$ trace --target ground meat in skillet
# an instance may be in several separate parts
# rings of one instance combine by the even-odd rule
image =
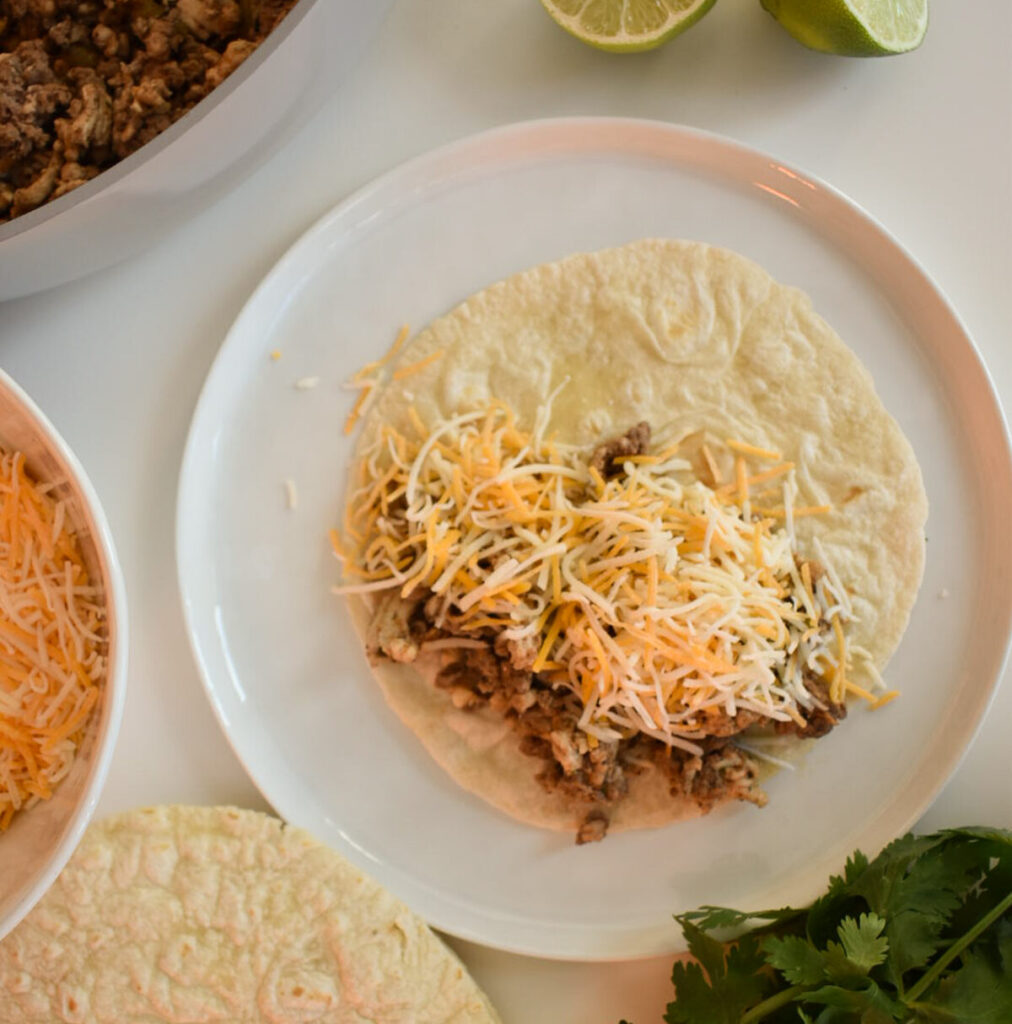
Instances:
[[[215,88],[255,49],[294,5],[297,0],[0,0],[0,223],[27,212],[74,189],[132,153],[172,124]]]

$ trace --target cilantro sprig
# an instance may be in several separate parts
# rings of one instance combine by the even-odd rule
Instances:
[[[672,978],[676,993],[663,1018],[669,1024],[967,1024],[1010,1024],[1012,1020],[1012,831],[987,828],[960,828],[922,836],[907,835],[890,844],[870,862],[859,850],[849,859],[841,875],[830,878],[826,892],[809,906],[747,913],[710,905],[677,917],[695,961],[674,963]],[[742,933],[729,942],[712,934],[727,935],[729,928]]]

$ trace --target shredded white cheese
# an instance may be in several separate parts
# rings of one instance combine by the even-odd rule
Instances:
[[[22,453],[0,453],[0,832],[7,827],[16,812],[52,795],[55,787],[71,769],[87,719],[98,700],[105,669],[104,644],[104,611],[97,589],[90,583],[75,536],[68,531],[66,509],[26,473]]]
[[[813,676],[827,683],[835,701],[849,693],[842,626],[852,618],[851,601],[820,547],[818,567],[797,555],[793,528],[796,516],[823,510],[795,508],[793,465],[750,470],[748,460],[779,458],[779,454],[732,441],[736,478],[724,486],[709,487],[695,477],[676,446],[624,460],[621,472],[604,479],[590,464],[589,450],[543,440],[549,412],[542,409],[532,434],[519,429],[509,408],[494,402],[490,408],[469,412],[426,426],[413,414],[415,437],[386,427],[360,460],[358,482],[348,502],[343,541],[332,535],[348,581],[334,591],[347,594],[399,588],[404,599],[430,594],[442,597],[439,625],[456,636],[473,634],[477,642],[502,633],[512,639],[534,638],[539,648],[534,670],[550,683],[568,687],[582,700],[581,728],[601,741],[639,731],[693,751],[718,718],[746,712],[774,721],[796,720],[819,701],[806,682]],[[766,509],[748,488],[777,476],[783,507]]]
[[[289,510],[293,510],[297,508],[298,502],[298,494],[295,482],[291,478],[284,480],[284,485],[286,505]]]

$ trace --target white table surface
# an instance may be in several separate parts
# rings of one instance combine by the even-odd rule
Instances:
[[[265,807],[214,720],[190,655],[177,595],[173,540],[176,485],[184,437],[204,376],[234,316],[264,273],[316,217],[373,176],[440,143],[504,122],[564,114],[628,115],[678,122],[725,134],[800,166],[847,193],[900,238],[946,292],[975,339],[1006,405],[1012,395],[1012,10],[1006,0],[978,0],[971,11],[950,0],[934,0],[931,29],[921,49],[904,57],[867,62],[807,52],[779,29],[754,0],[724,0],[686,36],[651,54],[626,57],[593,52],[556,29],[535,0],[400,0],[347,84],[287,148],[219,203],[132,262],[35,297],[0,304],[0,363],[34,396],[82,459],[105,505],[123,562],[131,603],[131,664],[125,718],[99,814],[159,802],[225,803]],[[659,1020],[669,995],[670,958],[600,965],[539,961],[453,941],[509,1024],[615,1024],[623,1015],[639,1024]],[[971,823],[1012,824],[1007,734],[1012,718],[1012,689],[1007,678],[971,751],[922,821],[924,829]]]

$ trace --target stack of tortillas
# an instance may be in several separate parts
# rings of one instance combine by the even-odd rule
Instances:
[[[98,1022],[319,1022],[323,1024],[461,1024],[497,1022],[498,1016],[458,960],[415,915],[372,880],[306,833],[265,814],[235,809],[168,806],[133,811],[93,826],[56,883],[29,916],[0,945],[0,1019],[6,1024],[31,1021]]]

